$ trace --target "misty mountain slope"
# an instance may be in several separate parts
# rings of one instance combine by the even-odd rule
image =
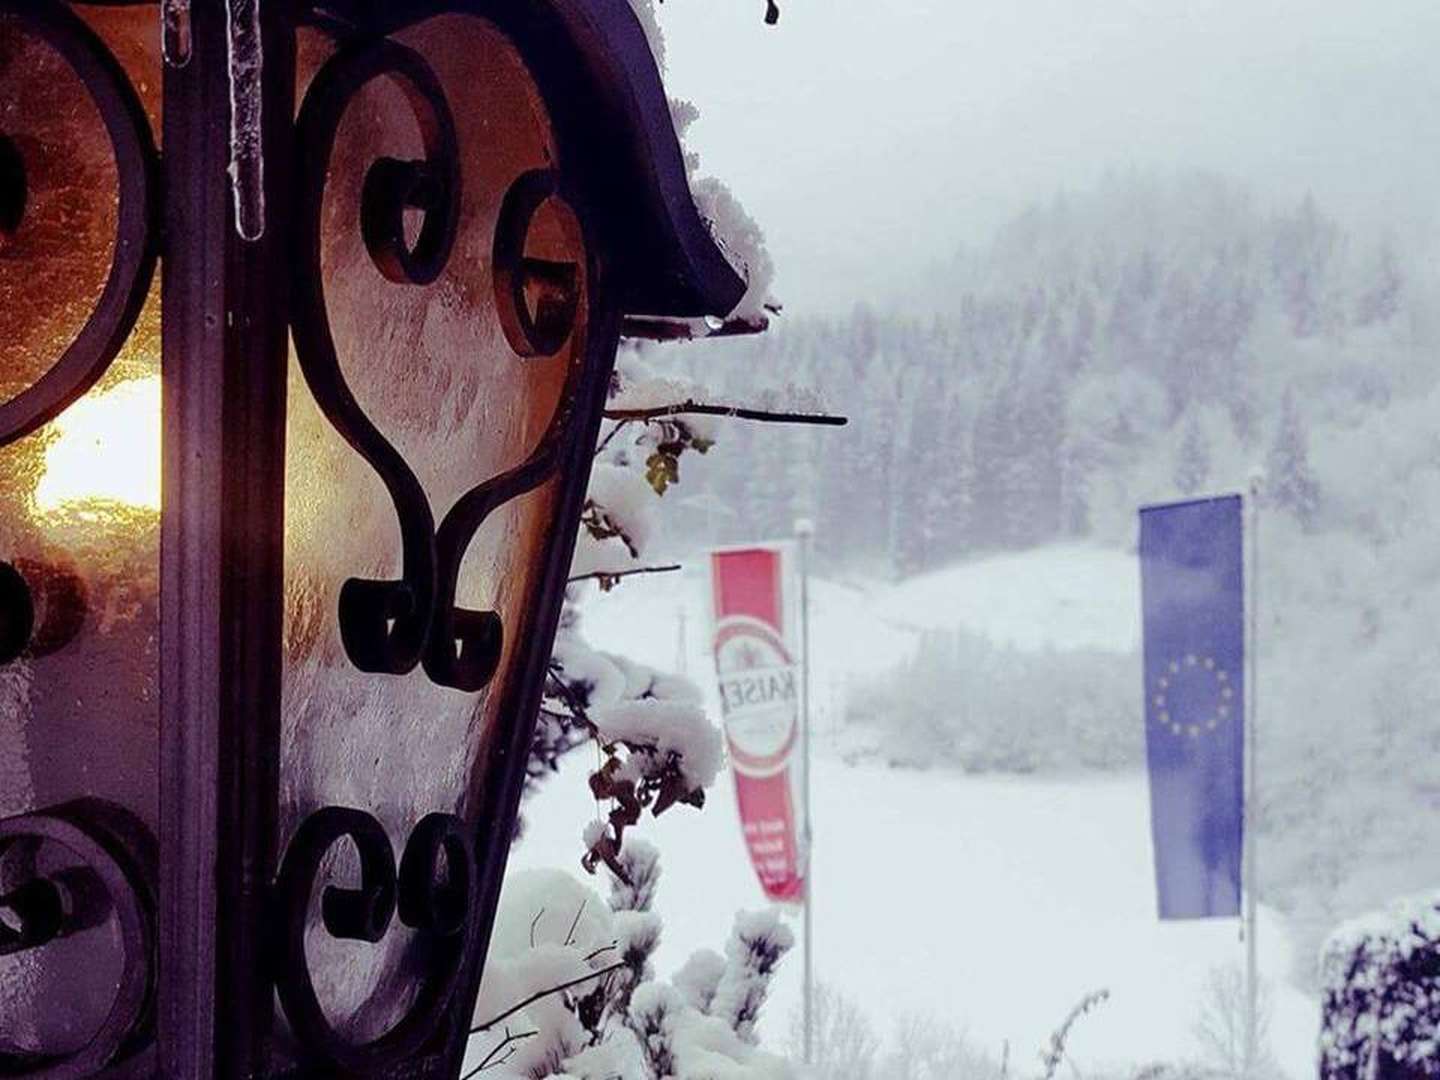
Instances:
[[[715,453],[683,464],[674,542],[786,534],[796,513],[816,516],[822,563],[906,575],[990,552],[1073,538],[1133,551],[1137,505],[1195,494],[1241,489],[1254,465],[1267,470],[1261,519],[1259,739],[1262,892],[1298,926],[1298,965],[1307,972],[1318,940],[1334,922],[1401,893],[1440,885],[1440,618],[1440,389],[1434,252],[1414,249],[1412,236],[1347,229],[1308,198],[1289,208],[1264,206],[1224,180],[1198,175],[1164,180],[1120,177],[1021,214],[984,253],[959,259],[933,285],[949,301],[929,320],[858,309],[848,320],[796,322],[758,339],[689,349],[683,361],[725,396],[742,398],[763,381],[820,385],[853,422],[844,432],[729,425]],[[954,693],[965,693],[965,643],[954,652]],[[698,490],[713,496],[705,513],[687,513],[683,500]]]
[[[849,564],[862,558],[908,574],[994,549],[1022,547],[1066,536],[1096,536],[1116,545],[1132,544],[1135,503],[1242,482],[1250,466],[1284,454],[1286,398],[1294,399],[1292,428],[1350,432],[1398,401],[1426,396],[1437,378],[1435,284],[1423,253],[1406,250],[1404,236],[1348,232],[1308,199],[1285,209],[1260,208],[1242,189],[1203,174],[1163,181],[1126,176],[1032,209],[1001,230],[985,254],[962,257],[933,283],[935,315],[924,319],[859,308],[847,320],[783,321],[761,338],[693,346],[679,359],[722,395],[744,397],[762,384],[819,386],[852,423],[848,432],[727,426],[724,451],[690,463],[679,493],[704,489],[730,510],[718,520],[682,518],[683,534],[786,534],[795,513],[817,516],[821,553]],[[1306,497],[1282,486],[1281,500],[1301,505]]]

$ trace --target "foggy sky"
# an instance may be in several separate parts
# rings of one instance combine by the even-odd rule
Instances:
[[[791,312],[847,311],[859,298],[886,303],[929,266],[985,236],[1031,200],[1089,186],[1107,169],[1209,168],[1251,184],[1263,198],[1289,203],[1312,190],[1324,209],[1358,221],[1374,218],[1403,227],[1434,223],[1440,196],[1440,5],[1433,0],[804,0],[783,0],[779,26],[762,25],[763,0],[666,0],[658,11],[666,33],[668,89],[701,109],[687,143],[702,156],[702,171],[722,177],[764,228],[779,270],[776,291]]]

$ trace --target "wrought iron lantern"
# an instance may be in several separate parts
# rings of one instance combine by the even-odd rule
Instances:
[[[696,211],[653,57],[627,0],[164,0],[162,4],[0,0],[0,1077],[455,1077],[459,1074],[605,394],[624,319],[725,316],[746,287]]]

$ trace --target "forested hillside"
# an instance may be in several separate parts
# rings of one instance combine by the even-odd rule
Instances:
[[[866,561],[904,575],[993,549],[1023,547],[1060,537],[1089,536],[1127,542],[1137,501],[1241,484],[1252,463],[1269,466],[1274,502],[1313,526],[1332,519],[1307,449],[1321,428],[1351,428],[1395,401],[1424,393],[1434,384],[1436,327],[1421,262],[1392,235],[1348,232],[1309,199],[1277,211],[1220,179],[1199,175],[1165,182],[1124,177],[1032,209],[1008,225],[984,254],[962,256],[936,272],[913,305],[934,310],[923,316],[882,313],[862,307],[842,321],[785,321],[759,339],[693,347],[686,360],[707,383],[734,397],[771,384],[818,385],[854,425],[844,438],[825,432],[727,427],[724,438],[752,449],[687,463],[705,503],[686,523],[733,538],[725,508],[744,506],[745,527],[782,535],[797,513],[817,516],[822,552],[836,562]]]

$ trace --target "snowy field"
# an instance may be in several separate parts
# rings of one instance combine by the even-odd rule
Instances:
[[[1108,987],[1112,999],[1077,1025],[1069,1050],[1080,1068],[1196,1055],[1193,1031],[1202,988],[1212,969],[1244,961],[1237,921],[1162,925],[1155,919],[1146,786],[1143,775],[1069,778],[970,777],[947,771],[915,772],[846,761],[844,735],[835,728],[848,686],[903,659],[924,627],[961,626],[1025,648],[1104,648],[1127,652],[1136,648],[1138,596],[1133,558],[1120,553],[1064,546],[939,572],[892,587],[816,583],[814,641],[818,741],[814,790],[817,977],[859,1003],[884,1037],[905,1014],[928,1014],[966,1033],[973,1046],[998,1058],[1007,1042],[1014,1065],[1025,1067],[1072,1005],[1088,991]],[[722,948],[735,911],[764,906],[742,843],[730,781],[722,777],[703,813],[681,806],[640,826],[661,848],[664,874],[657,906],[666,926],[656,968],[668,977],[696,947]],[[682,668],[708,689],[706,579],[696,572],[633,580],[586,603],[583,628],[592,644],[671,670]],[[582,750],[526,809],[529,831],[511,865],[578,867],[583,823],[594,813],[583,780],[589,762]],[[1279,921],[1262,911],[1261,972],[1274,989],[1272,1048],[1292,1077],[1312,1074],[1319,1004],[1285,983],[1289,950]],[[785,965],[761,1029],[773,1047],[783,1048],[801,992],[799,951]]]

